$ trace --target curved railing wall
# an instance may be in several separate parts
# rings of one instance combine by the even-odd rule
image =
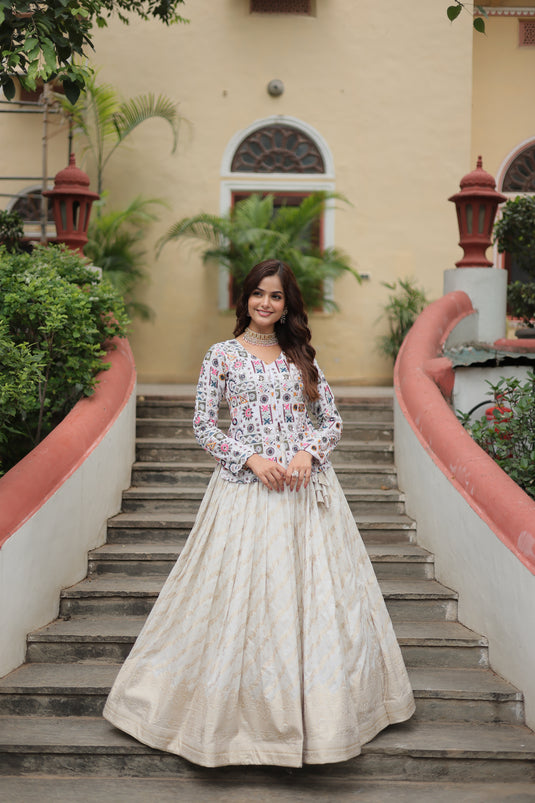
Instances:
[[[0,480],[0,676],[24,661],[27,633],[57,617],[60,590],[84,578],[87,570],[87,551],[105,542],[106,520],[120,509],[122,491],[129,485],[135,445],[135,366],[128,340],[115,338],[104,360],[111,364],[109,370],[101,372],[95,395],[80,401],[51,434]]]
[[[435,553],[437,578],[459,591],[459,615],[462,622],[488,636],[491,664],[495,669],[521,688],[525,695],[528,724],[535,726],[535,642],[532,637],[535,625],[535,503],[478,447],[459,422],[446,400],[452,395],[455,378],[451,362],[442,355],[444,343],[457,339],[462,342],[477,338],[477,316],[466,293],[454,291],[431,304],[418,318],[402,346],[394,369],[395,431],[395,451],[400,485],[406,493],[408,513],[418,520],[418,542]]]

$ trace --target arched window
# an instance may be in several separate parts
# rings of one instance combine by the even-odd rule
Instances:
[[[507,169],[502,184],[502,191],[519,194],[524,193],[535,193],[535,143],[532,144],[520,152],[513,160]]]
[[[320,190],[333,191],[335,187],[333,161],[329,148],[319,133],[309,125],[295,118],[281,115],[257,121],[246,129],[236,133],[228,144],[223,157],[221,171],[221,213],[225,214],[239,201],[254,193],[274,195],[274,206],[298,204],[311,193]],[[334,210],[332,204],[327,204],[322,220],[311,235],[322,247],[334,246]],[[232,284],[226,271],[222,269],[220,273],[219,304],[221,309],[228,309],[233,303]],[[332,297],[332,282],[325,284],[325,297]]]
[[[535,141],[531,140],[523,143],[506,159],[498,172],[497,181],[497,187],[504,193],[512,198],[522,195],[535,194]],[[496,247],[495,256],[495,263],[507,270],[509,282],[519,281],[524,282],[533,282],[532,277],[519,267],[514,258],[508,253],[498,254]]]
[[[22,218],[24,225],[24,240],[29,242],[39,240],[41,235],[41,205],[42,193],[41,186],[33,188],[27,189],[18,195],[14,199],[8,206],[8,211],[13,212],[17,212]],[[49,202],[47,213],[47,237],[50,239],[56,237],[56,232],[53,214],[52,206]]]
[[[278,124],[274,124],[257,129],[244,138],[236,150],[231,165],[231,172],[274,173],[306,173],[323,174],[325,170],[324,162],[318,147],[308,134],[293,126]]]

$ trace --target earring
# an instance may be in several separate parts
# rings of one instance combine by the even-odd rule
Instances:
[[[285,308],[279,320],[281,324],[285,324],[287,316],[288,311],[287,308]]]

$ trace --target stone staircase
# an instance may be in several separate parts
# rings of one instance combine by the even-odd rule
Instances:
[[[88,578],[61,593],[60,618],[28,636],[26,663],[0,681],[0,799],[5,800],[70,800],[74,781],[88,791],[82,800],[303,800],[338,800],[351,800],[358,790],[358,800],[535,800],[535,734],[524,726],[522,694],[489,669],[487,639],[457,622],[457,594],[434,580],[433,556],[416,544],[416,525],[404,512],[404,498],[397,488],[392,439],[392,402],[387,399],[341,400],[338,405],[344,421],[344,438],[332,459],[372,560],[407,664],[418,705],[412,721],[388,728],[363,748],[361,756],[339,765],[310,766],[295,770],[262,767],[202,769],[172,755],[152,750],[111,727],[100,715],[107,693],[188,534],[214,464],[195,444],[191,430],[192,400],[164,397],[138,398],[138,443],[131,487],[124,493],[122,512],[109,521],[107,544],[89,553]],[[273,798],[263,794],[267,778]],[[177,783],[186,784],[178,798]]]

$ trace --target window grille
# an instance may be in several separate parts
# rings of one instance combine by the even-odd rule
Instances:
[[[535,144],[532,144],[517,155],[507,170],[503,181],[502,188],[502,192],[535,193]]]
[[[312,0],[250,0],[250,13],[294,14],[312,15]]]
[[[293,127],[282,125],[273,125],[256,130],[242,141],[235,152],[231,167],[231,172],[272,173],[325,173],[325,166],[321,154],[313,140],[301,131]]]
[[[519,20],[519,43],[520,47],[535,47],[535,20]]]
[[[22,218],[25,223],[37,225],[40,221],[41,209],[41,190],[34,190],[22,195],[20,195],[10,209],[10,211],[18,213]],[[48,222],[54,223],[52,204],[48,205]]]

